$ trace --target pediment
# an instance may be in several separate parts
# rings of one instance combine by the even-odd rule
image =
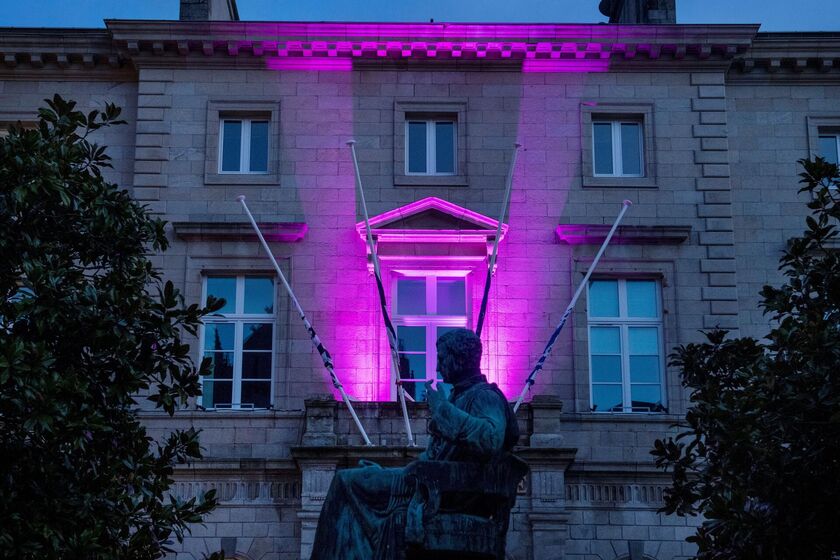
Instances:
[[[378,238],[385,237],[392,238],[399,236],[406,238],[416,235],[437,236],[467,235],[493,239],[498,227],[498,221],[453,203],[434,197],[429,197],[370,218],[371,229]],[[360,235],[365,236],[365,224],[363,220],[356,225]],[[507,224],[502,224],[502,236],[507,230]]]

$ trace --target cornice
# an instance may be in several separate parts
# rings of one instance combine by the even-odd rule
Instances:
[[[471,62],[522,66],[525,71],[544,72],[654,69],[674,62],[681,67],[701,63],[724,69],[733,57],[746,51],[759,27],[754,25],[700,25],[506,24],[308,23],[282,22],[185,22],[107,20],[106,24],[119,53],[140,65],[161,66],[180,66],[199,63],[230,64],[235,61],[237,67],[266,67],[277,69],[322,69],[349,70],[356,64],[404,62],[446,64]]]
[[[759,33],[748,50],[734,60],[729,78],[734,81],[783,83],[819,83],[840,81],[840,33],[832,32],[818,33]]]
[[[19,71],[27,68],[50,71],[64,71],[83,70],[89,73],[93,70],[119,70],[127,64],[126,57],[121,57],[114,47],[111,32],[105,29],[50,29],[0,28],[0,72]]]

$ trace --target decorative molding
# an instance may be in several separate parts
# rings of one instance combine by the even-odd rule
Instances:
[[[198,222],[174,222],[173,227],[176,235],[180,238],[186,240],[197,240],[206,241],[210,240],[233,241],[256,241],[257,237],[251,225],[246,223]],[[266,240],[279,242],[290,243],[301,241],[304,237],[308,229],[307,224],[298,222],[277,222],[275,223],[262,223],[258,224]]]
[[[370,218],[371,232],[377,242],[423,242],[460,243],[477,242],[484,243],[494,241],[498,221],[476,212],[436,197],[428,197]],[[442,229],[405,228],[395,227],[401,222],[430,211],[436,211],[451,219],[455,223],[465,223],[464,228]],[[362,240],[366,240],[365,221],[356,223],[356,229]],[[507,233],[508,225],[502,224],[501,242]]]
[[[611,243],[619,245],[677,245],[687,241],[691,231],[691,226],[626,226],[619,226]],[[557,241],[562,244],[573,245],[594,245],[601,244],[605,239],[611,227],[610,225],[594,224],[561,224],[555,230]]]
[[[609,507],[648,508],[658,508],[664,503],[663,498],[664,491],[670,485],[651,482],[647,483],[612,481],[567,480],[565,487],[565,498],[566,508],[601,506]]]
[[[187,500],[199,497],[204,493],[210,490],[216,490],[217,496],[221,504],[226,506],[241,505],[283,505],[296,506],[301,504],[301,487],[299,478],[287,477],[275,480],[199,480],[177,481],[173,484],[171,493],[183,500]]]

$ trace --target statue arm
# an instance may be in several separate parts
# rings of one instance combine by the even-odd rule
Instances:
[[[500,401],[494,393],[488,392],[483,392],[475,397],[468,410],[461,410],[448,401],[444,401],[435,413],[434,418],[439,434],[446,439],[466,446],[475,452],[482,455],[490,455],[499,451],[503,445],[506,423],[505,411],[500,408]]]

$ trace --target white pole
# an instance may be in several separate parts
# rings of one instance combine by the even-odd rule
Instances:
[[[515,413],[523,401],[528,390],[534,383],[536,375],[542,368],[551,351],[553,346],[556,341],[559,334],[573,310],[590,277],[611,240],[618,226],[628,209],[632,204],[630,200],[625,200],[621,210],[595,257],[567,307],[536,365],[527,378],[525,385],[516,402],[513,409]]]
[[[519,148],[521,147],[521,143],[515,143],[509,171],[507,176],[506,187],[503,199],[501,211],[497,226],[496,234],[488,269],[482,301],[480,308],[475,334],[480,337],[483,327],[489,295],[491,280],[497,257],[502,228],[510,198],[515,165]]]
[[[359,419],[349,398],[335,372],[331,356],[323,345],[311,324],[308,320],[288,281],[279,266],[246,203],[244,195],[240,195],[235,199],[240,202],[258,238],[288,293],[310,336],[313,345],[319,353],[330,376],[334,386],[338,389],[349,411],[367,446],[373,445]]]
[[[399,357],[395,330],[388,314],[378,257],[373,240],[366,203],[355,148],[355,140],[351,140],[346,143],[351,150],[355,173],[355,177],[363,212],[366,229],[366,237],[369,251],[371,255],[380,303],[381,310],[385,323],[391,354],[392,368],[396,379],[398,395],[404,421],[404,425],[409,446],[415,446],[414,440],[407,408],[405,391],[403,385],[399,381]]]

